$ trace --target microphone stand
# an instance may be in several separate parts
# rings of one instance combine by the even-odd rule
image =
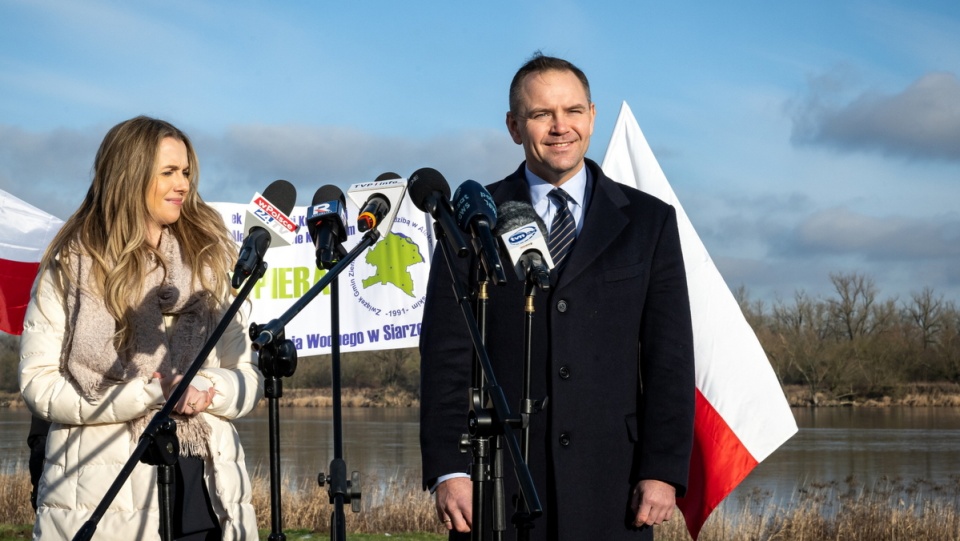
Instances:
[[[331,356],[334,458],[330,463],[330,476],[325,475],[322,471],[318,475],[318,483],[321,487],[328,484],[328,494],[330,503],[334,504],[334,510],[331,515],[330,530],[331,541],[346,540],[344,504],[351,503],[352,512],[360,512],[360,475],[358,471],[353,471],[350,481],[346,478],[347,467],[343,457],[342,413],[341,394],[339,291],[338,278],[331,281],[331,335],[333,339],[331,346]],[[340,257],[347,255],[338,241],[335,248]],[[333,262],[323,262],[322,267],[329,270],[333,266]]]
[[[468,449],[472,452],[473,460],[470,472],[473,492],[472,502],[473,522],[470,538],[474,541],[482,541],[484,537],[486,500],[486,490],[491,480],[490,476],[491,470],[489,460],[491,431],[485,428],[492,427],[492,423],[484,422],[477,425],[485,429],[461,435],[461,451],[465,453]],[[472,386],[470,390],[470,414],[479,418],[485,414],[486,405],[483,390],[485,380],[478,356],[475,353],[472,371]],[[483,274],[482,267],[478,262],[477,277],[477,294],[476,315],[481,343],[486,343],[486,311],[489,297],[487,289],[489,282]]]
[[[473,459],[471,470],[471,479],[473,483],[473,526],[470,538],[475,541],[484,541],[484,528],[486,528],[486,513],[489,506],[490,526],[493,541],[501,540],[506,529],[502,461],[502,442],[496,431],[484,429],[473,435],[465,434],[461,436],[461,448],[463,452],[472,451]],[[481,340],[486,343],[486,328],[487,310],[489,298],[488,289],[490,282],[485,273],[483,265],[478,259],[476,271],[477,294],[476,315]],[[483,390],[484,384],[484,374],[478,357],[475,353],[473,368],[473,385],[471,389],[471,412],[478,417],[485,414],[486,402]],[[492,425],[485,422],[478,425],[486,428]],[[490,500],[486,495],[489,488]]]
[[[546,399],[534,401],[530,398],[531,388],[532,343],[533,333],[533,318],[535,311],[534,299],[537,289],[549,290],[549,278],[545,281],[539,280],[528,271],[524,288],[525,292],[524,353],[524,362],[522,380],[522,393],[520,406],[521,416],[523,420],[521,447],[521,453],[525,463],[529,457],[530,429],[530,417],[534,414],[540,412],[546,403]],[[518,531],[517,537],[518,541],[528,540],[533,526],[530,514],[523,511],[524,504],[518,501],[513,519]],[[521,493],[520,498],[525,498]]]
[[[279,449],[279,420],[277,399],[282,395],[282,381],[277,376],[291,376],[296,367],[296,350],[291,341],[285,338],[285,325],[297,315],[339,275],[362,251],[376,243],[380,235],[378,229],[374,228],[366,232],[360,242],[338,262],[292,306],[278,318],[263,325],[252,323],[249,330],[253,349],[260,352],[262,365],[265,351],[268,358],[279,361],[272,371],[269,380],[265,372],[265,394],[270,402],[271,482],[272,530],[268,540],[273,541],[284,541],[286,538],[282,531],[282,514],[280,492]],[[359,512],[359,501],[356,501],[355,510]],[[343,464],[343,475],[345,478],[345,464]],[[340,472],[334,472],[334,478]]]
[[[524,420],[521,416],[514,416],[511,412],[502,388],[497,383],[493,369],[485,348],[482,335],[476,319],[470,309],[469,295],[465,294],[453,266],[452,250],[448,245],[449,240],[439,222],[434,222],[434,228],[451,276],[454,293],[468,328],[482,376],[486,381],[485,389],[493,408],[473,408],[480,401],[474,393],[468,419],[469,434],[477,438],[483,434],[499,434],[504,437],[513,462],[519,485],[522,499],[520,504],[526,508],[525,516],[531,520],[542,515],[542,507],[526,461],[522,456],[516,435],[511,429],[523,426]],[[483,474],[473,471],[474,491],[476,491],[477,477]],[[480,464],[481,469],[486,466],[485,461]],[[474,525],[479,524],[475,516]],[[473,379],[477,379],[476,372]]]
[[[179,441],[176,435],[176,425],[170,414],[235,316],[257,282],[266,273],[267,265],[263,260],[261,254],[249,278],[222,317],[218,324],[159,411],[153,417],[138,440],[137,446],[89,518],[73,537],[74,541],[91,540],[100,521],[139,461],[158,466],[157,484],[159,493],[160,527],[160,536],[163,541],[172,541],[172,488],[174,468],[179,456]]]
[[[282,503],[280,482],[281,476],[279,413],[279,400],[283,394],[283,383],[281,378],[293,376],[297,366],[297,353],[294,344],[284,336],[282,329],[276,340],[259,350],[259,367],[264,376],[264,395],[268,401],[268,429],[270,470],[271,532],[268,537],[268,541],[284,541],[286,537],[282,530]],[[250,328],[251,340],[260,334],[254,331],[260,327],[253,323]]]

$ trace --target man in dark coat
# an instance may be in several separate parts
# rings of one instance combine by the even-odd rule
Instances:
[[[686,282],[675,210],[660,200],[607,178],[595,162],[584,159],[596,116],[585,75],[571,63],[538,54],[518,71],[511,86],[507,126],[514,141],[524,147],[526,160],[515,173],[488,187],[498,206],[507,201],[529,202],[548,225],[563,211],[546,193],[559,186],[569,193],[568,209],[576,223],[572,250],[551,274],[551,288],[534,296],[531,397],[548,399],[543,410],[531,416],[529,465],[545,514],[535,521],[531,539],[652,539],[651,527],[673,517],[676,497],[684,494],[692,443],[695,389],[691,323]],[[472,527],[472,485],[465,473],[473,457],[459,452],[458,440],[465,431],[473,357],[472,342],[451,287],[451,277],[443,253],[438,250],[431,269],[421,337],[421,440],[424,486],[435,490],[438,514],[453,536]],[[513,413],[519,412],[524,354],[524,284],[511,274],[506,285],[489,287],[486,349]],[[454,261],[458,281],[467,287],[476,264],[474,257]],[[516,484],[509,459],[505,467],[509,503]]]

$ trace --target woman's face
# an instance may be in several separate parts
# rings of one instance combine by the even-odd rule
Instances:
[[[175,223],[179,219],[182,205],[190,187],[189,176],[190,172],[186,145],[181,141],[168,136],[161,142],[153,176],[148,187],[146,195],[148,240],[154,246],[158,245],[163,226]]]

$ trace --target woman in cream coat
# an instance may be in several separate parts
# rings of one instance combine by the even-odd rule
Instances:
[[[163,404],[218,323],[229,301],[228,266],[235,249],[218,213],[197,196],[197,158],[188,137],[171,125],[156,119],[138,117],[118,124],[107,134],[96,156],[92,186],[80,208],[68,219],[43,258],[21,337],[20,387],[26,403],[35,415],[51,421],[34,531],[34,539],[70,539],[83,526],[130,457],[146,424]],[[174,536],[178,539],[257,539],[257,527],[243,451],[231,421],[250,412],[262,395],[262,376],[253,365],[243,310],[232,322],[173,411],[181,446],[175,481]],[[139,463],[98,524],[94,539],[158,539],[159,515],[155,467]]]

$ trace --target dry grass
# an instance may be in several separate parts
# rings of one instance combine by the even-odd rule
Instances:
[[[742,496],[737,503],[738,510],[729,512],[721,509],[713,514],[701,532],[700,541],[956,541],[960,536],[960,477],[955,477],[949,484],[934,485],[921,480],[880,479],[868,487],[852,478],[843,482],[811,483],[797,490],[795,498],[780,508],[773,504],[768,494],[758,491]],[[660,530],[659,541],[688,541],[692,539],[679,521]]]
[[[345,507],[347,532],[358,533],[441,532],[430,495],[420,489],[419,478],[405,478],[393,477],[385,479],[368,478],[361,480],[361,511],[353,514],[348,503]],[[321,487],[314,481],[281,490],[283,529],[306,529],[318,532],[328,532],[330,515],[335,507],[331,504],[325,487]],[[33,512],[29,500],[31,488],[26,467],[13,474],[0,474],[0,524],[15,525],[33,523]],[[270,487],[269,478],[258,474],[253,477],[253,502],[257,513],[259,529],[271,530]]]
[[[780,507],[772,503],[769,495],[759,491],[742,496],[733,506],[716,511],[702,530],[699,541],[952,541],[960,538],[960,479],[960,475],[945,485],[934,485],[926,482],[882,479],[868,486],[851,479],[841,482],[814,483],[798,488],[794,499]],[[419,480],[412,478],[363,479],[362,512],[354,513],[346,506],[346,526],[349,533],[370,533],[441,532],[430,497],[419,488]],[[310,530],[323,534],[329,531],[329,520],[333,507],[324,488],[305,482],[301,485],[283,490],[283,530]],[[30,488],[25,470],[15,474],[0,475],[0,524],[27,524],[33,521],[28,501]],[[269,479],[258,474],[254,479],[254,501],[261,529],[270,530]],[[658,541],[691,541],[682,520],[676,514],[675,519],[657,529]]]
[[[343,388],[341,394],[341,405],[345,408],[386,407],[419,407],[419,397],[414,393],[395,386],[389,386],[384,388]],[[285,388],[279,400],[280,407],[305,407],[328,408],[333,406],[331,388],[307,389],[297,389]],[[21,394],[10,392],[0,392],[0,407],[20,408],[25,407]],[[266,408],[269,402],[265,399],[259,403],[257,407]]]
[[[952,383],[932,383],[922,384],[915,383],[899,385],[894,392],[895,396],[885,396],[878,398],[869,398],[855,397],[835,398],[824,392],[811,393],[808,387],[796,385],[785,385],[783,388],[789,404],[794,407],[832,407],[839,406],[872,407],[906,406],[913,407],[960,407],[960,385]]]
[[[33,510],[30,504],[30,495],[32,488],[30,483],[28,471],[24,463],[18,472],[11,474],[0,474],[0,524],[28,524],[33,522]]]
[[[945,383],[915,383],[899,385],[893,395],[876,398],[848,397],[839,399],[822,392],[812,394],[808,387],[797,385],[785,385],[783,389],[789,403],[792,407],[812,407],[852,406],[873,407],[902,406],[925,407],[960,407],[960,384]],[[341,394],[341,405],[346,408],[381,407],[420,407],[417,394],[395,386],[381,388],[343,388]],[[280,403],[281,407],[308,407],[325,408],[332,407],[332,395],[329,387],[312,389],[285,388]],[[0,407],[20,408],[25,407],[19,392],[0,392]],[[267,407],[267,401],[263,399],[258,407]]]
[[[419,479],[412,477],[394,477],[379,479],[371,477],[361,479],[361,512],[353,513],[349,504],[345,505],[347,533],[364,533],[441,532],[431,497],[420,489]],[[334,506],[330,502],[326,487],[321,487],[315,482],[304,481],[298,486],[281,492],[283,529],[307,529],[317,532],[328,532]],[[271,526],[270,491],[269,478],[258,475],[253,479],[254,491],[253,498],[260,528],[269,530]]]
[[[381,389],[363,388],[353,389],[343,388],[341,394],[341,406],[347,408],[378,407],[419,407],[419,399],[415,394],[397,387],[392,386]],[[280,407],[316,407],[323,408],[332,407],[333,401],[330,388],[321,389],[284,389],[284,394],[279,400]],[[258,407],[267,407],[268,401],[262,400]]]

